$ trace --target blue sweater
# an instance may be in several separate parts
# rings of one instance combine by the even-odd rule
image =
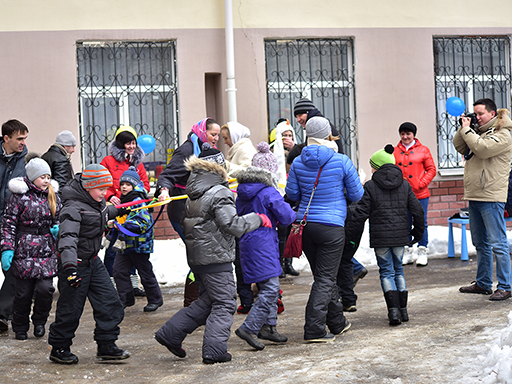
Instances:
[[[295,159],[291,167],[285,191],[290,200],[300,201],[297,220],[302,220],[311,195],[320,166],[324,166],[319,178],[319,182],[308,213],[307,222],[313,222],[344,227],[347,211],[347,205],[344,190],[346,190],[346,197],[353,202],[359,201],[363,195],[364,191],[353,163],[346,155],[340,154],[325,146],[319,145],[309,145],[303,149],[301,156]]]

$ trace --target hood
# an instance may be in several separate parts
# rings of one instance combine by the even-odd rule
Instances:
[[[48,193],[46,191],[42,191],[31,182],[25,177],[18,177],[11,179],[8,183],[8,187],[11,192],[20,194],[24,194],[31,190],[38,192]],[[52,179],[50,182],[53,188],[55,193],[57,193],[59,189],[58,182]]]
[[[82,173],[77,173],[73,179],[69,182],[65,186],[62,191],[62,199],[63,205],[68,200],[76,201],[80,201],[85,203],[101,211],[105,205],[105,199],[101,202],[95,201],[90,195],[83,187],[81,182],[82,178]]]
[[[372,179],[381,189],[390,190],[395,189],[401,186],[404,181],[402,172],[400,168],[394,164],[384,164],[372,175]]]
[[[239,171],[235,173],[235,177],[237,178],[238,184],[237,190],[239,199],[248,200],[253,199],[262,189],[269,187],[273,187],[277,189],[277,177],[268,171],[254,166],[250,166],[244,170]]]
[[[326,164],[334,155],[335,151],[323,145],[311,145],[304,148],[301,154],[301,159],[304,165],[306,165],[308,168],[317,169]]]
[[[117,161],[121,163],[125,161],[126,157],[126,150],[118,148],[115,144],[115,140],[110,143],[108,150],[108,153]],[[144,151],[137,145],[134,153],[132,157],[131,165],[132,165],[136,168],[143,162],[145,155]]]
[[[185,166],[191,173],[187,183],[186,192],[190,199],[194,200],[199,198],[208,190],[217,185],[224,185],[229,188],[228,178],[226,170],[221,166],[216,163],[200,159],[194,156],[192,156],[184,162]]]

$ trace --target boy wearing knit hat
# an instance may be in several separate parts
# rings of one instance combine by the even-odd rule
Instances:
[[[106,269],[98,255],[106,222],[116,216],[125,214],[126,209],[118,209],[112,205],[107,206],[104,197],[108,189],[112,184],[112,177],[106,168],[98,164],[91,164],[73,178],[63,189],[63,205],[60,215],[60,226],[57,240],[59,289],[60,295],[58,300],[55,321],[51,324],[48,342],[53,347],[49,357],[52,362],[63,364],[76,364],[79,358],[69,351],[87,298],[93,308],[93,314],[95,321],[94,339],[98,345],[97,357],[106,360],[120,360],[130,357],[129,353],[118,348],[115,343],[120,332],[119,326],[124,316],[124,310]]]
[[[417,242],[421,239],[424,230],[423,211],[422,205],[415,196],[409,183],[403,179],[402,170],[396,165],[393,153],[394,149],[389,143],[385,148],[374,153],[369,160],[372,168],[372,179],[366,182],[364,186],[365,192],[362,199],[358,202],[351,220],[346,225],[347,238],[351,238],[356,230],[369,218],[370,227],[370,247],[374,248],[379,268],[381,284],[388,310],[389,325],[398,325],[409,320],[407,309],[407,300],[408,294],[403,271],[402,262],[405,246]],[[409,234],[408,211],[412,215],[414,224],[413,228]],[[413,242],[409,242],[409,235],[413,235]]]
[[[131,210],[124,223],[116,226],[120,232],[118,239],[124,239],[126,248],[118,250],[114,263],[113,273],[118,293],[124,307],[132,306],[136,303],[130,277],[130,272],[134,266],[138,270],[142,284],[145,290],[148,303],[144,308],[144,312],[153,312],[163,305],[163,300],[160,288],[154,273],[150,259],[150,255],[153,251],[154,240],[153,231],[153,218],[148,209]],[[121,203],[147,199],[147,195],[139,176],[135,168],[131,167],[120,176]],[[135,208],[141,205],[131,206]]]

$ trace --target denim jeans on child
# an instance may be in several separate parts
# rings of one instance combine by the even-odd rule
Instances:
[[[374,250],[377,257],[377,263],[379,267],[379,271],[382,289],[384,293],[391,291],[406,291],[406,284],[402,264],[402,260],[404,252],[404,247],[390,247],[386,248],[375,248]]]
[[[427,211],[429,202],[429,198],[428,197],[423,199],[418,199],[421,204],[423,208],[424,214],[424,223],[425,229],[423,235],[423,236],[419,242],[418,241],[418,246],[422,246],[427,247],[428,245],[428,232]],[[408,212],[409,227],[411,230],[412,226],[412,215]],[[410,237],[410,240],[412,240],[412,237]]]
[[[484,289],[492,289],[493,281],[493,251],[496,258],[496,271],[498,282],[497,289],[511,291],[511,265],[506,232],[506,225],[504,219],[504,203],[492,202],[469,201],[469,210],[470,230],[473,244],[477,251],[477,272],[476,281],[479,286]]]
[[[257,334],[263,325],[267,324],[273,326],[277,325],[277,301],[279,293],[279,277],[274,277],[258,283],[259,292],[256,300],[241,327],[245,331],[253,334]]]

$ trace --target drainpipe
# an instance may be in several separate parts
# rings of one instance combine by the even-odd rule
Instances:
[[[235,78],[234,46],[233,25],[232,0],[225,0],[225,31],[226,49],[227,81],[227,90],[226,88],[228,103],[228,121],[237,121],[236,93]]]

